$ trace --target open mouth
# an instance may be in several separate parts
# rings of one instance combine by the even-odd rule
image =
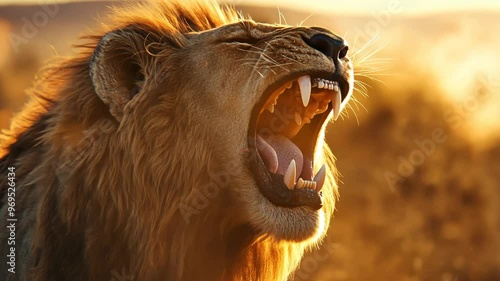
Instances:
[[[291,208],[303,206],[307,206],[316,210],[322,208],[322,189],[325,182],[327,170],[325,163],[315,174],[313,170],[315,150],[320,134],[324,125],[331,116],[336,120],[340,113],[342,101],[346,98],[349,88],[349,84],[345,78],[339,75],[311,75],[307,74],[286,79],[269,88],[253,111],[249,132],[249,148],[252,156],[250,166],[254,177],[260,191],[269,201],[278,206]]]

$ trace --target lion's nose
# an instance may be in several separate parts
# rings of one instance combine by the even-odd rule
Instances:
[[[333,38],[325,34],[315,34],[309,39],[305,39],[306,43],[313,48],[321,52],[328,57],[331,57],[334,61],[338,59],[342,59],[346,56],[348,51],[348,47],[345,42],[345,41]]]

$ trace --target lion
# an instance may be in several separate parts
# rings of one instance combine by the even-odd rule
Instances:
[[[242,17],[232,8],[207,1],[194,1],[148,1],[115,8],[108,23],[92,35],[85,36],[76,56],[57,60],[45,68],[32,90],[32,100],[13,122],[10,130],[4,134],[0,155],[0,168],[10,176],[1,178],[2,218],[15,218],[15,245],[10,245],[6,219],[2,219],[0,271],[9,280],[59,281],[68,280],[289,280],[305,251],[318,245],[324,237],[338,197],[334,159],[324,140],[324,130],[329,121],[337,119],[353,92],[353,70],[346,41],[325,28],[262,24]],[[12,247],[16,258],[8,257]],[[14,265],[15,274],[9,271]]]

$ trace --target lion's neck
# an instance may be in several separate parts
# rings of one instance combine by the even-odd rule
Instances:
[[[171,276],[173,280],[201,280],[245,281],[272,280],[283,281],[287,280],[290,273],[298,264],[303,254],[303,249],[292,247],[287,243],[279,242],[269,237],[259,237],[249,225],[235,227],[224,235],[220,236],[216,234],[221,225],[210,225],[199,232],[201,236],[205,236],[207,240],[198,237],[199,241],[194,241],[188,255],[183,261],[182,272],[179,272],[179,267],[171,269],[177,272],[178,276]],[[210,229],[211,235],[206,231]]]

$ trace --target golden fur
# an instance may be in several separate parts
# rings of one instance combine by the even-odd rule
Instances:
[[[234,11],[206,2],[179,3],[155,2],[117,9],[102,31],[87,37],[78,56],[57,61],[48,67],[32,91],[33,99],[4,135],[0,153],[0,168],[16,167],[17,190],[18,248],[28,253],[18,261],[18,280],[112,280],[114,273],[123,271],[139,280],[286,280],[297,267],[305,250],[318,244],[326,232],[334,206],[337,190],[333,173],[329,173],[324,189],[324,206],[318,213],[303,207],[292,209],[274,206],[260,194],[244,162],[250,111],[264,90],[274,77],[287,74],[289,70],[258,63],[259,55],[252,46],[264,49],[265,44],[278,46],[297,32],[305,34],[320,30],[260,24],[241,19]],[[285,55],[273,58],[280,64],[307,60],[306,55],[282,50]],[[334,172],[332,157],[321,137],[319,154]],[[139,93],[130,98],[130,89]],[[265,51],[269,56],[273,56],[271,49]],[[6,186],[2,177],[0,186]],[[245,60],[253,63],[246,67]]]

